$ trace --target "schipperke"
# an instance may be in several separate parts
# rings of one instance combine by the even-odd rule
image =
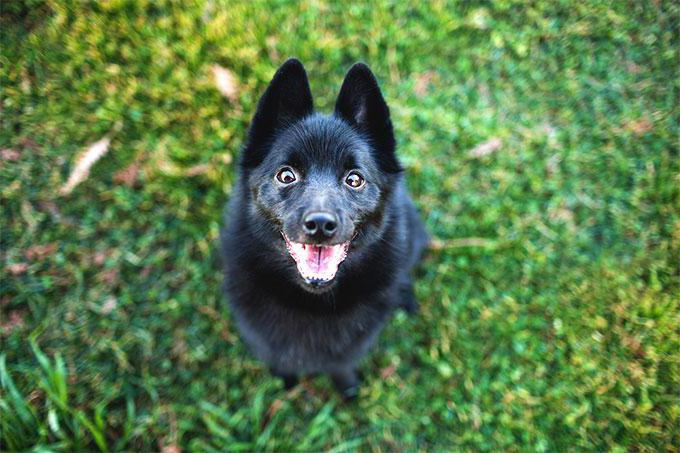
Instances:
[[[227,226],[221,231],[222,251],[226,266],[225,288],[237,326],[251,351],[291,388],[302,374],[328,373],[345,399],[358,395],[357,363],[377,339],[390,314],[399,306],[412,313],[416,309],[411,274],[428,243],[428,236],[404,185],[402,167],[395,154],[395,139],[389,111],[373,73],[364,63],[354,64],[346,75],[332,115],[315,113],[306,71],[298,59],[289,59],[279,68],[259,102],[240,159],[237,179],[225,217]]]

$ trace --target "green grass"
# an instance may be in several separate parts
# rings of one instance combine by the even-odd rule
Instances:
[[[680,340],[680,185],[678,67],[680,8],[672,1],[638,2],[372,2],[370,6],[278,1],[143,1],[71,2],[55,0],[2,3],[1,44],[2,125],[0,131],[2,281],[0,385],[0,448],[146,450],[176,445],[185,450],[263,449],[346,450],[676,450],[680,447]],[[367,61],[379,77],[392,112],[410,188],[438,245],[419,270],[416,291],[422,307],[416,317],[397,314],[362,367],[367,378],[357,404],[343,405],[325,378],[307,380],[289,394],[250,356],[238,336],[220,290],[221,276],[216,244],[222,209],[234,180],[234,163],[258,98],[277,66],[291,55],[305,62],[319,109],[331,109],[344,73],[355,60]],[[78,152],[114,129],[111,149],[72,194],[58,195]],[[230,69],[238,81],[237,99],[227,100],[215,89],[210,70],[214,63]],[[488,155],[476,157],[469,151],[495,138],[502,144]]]

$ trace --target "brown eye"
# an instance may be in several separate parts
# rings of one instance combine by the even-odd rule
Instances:
[[[345,180],[345,183],[349,186],[353,188],[357,188],[361,187],[364,183],[365,181],[363,177],[357,172],[353,171],[348,174],[348,175]]]
[[[287,167],[280,169],[276,176],[277,180],[283,184],[290,184],[296,181],[296,177],[294,172],[293,172],[291,168]]]

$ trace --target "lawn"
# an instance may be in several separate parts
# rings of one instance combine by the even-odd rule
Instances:
[[[1,20],[0,237],[2,248],[0,395],[0,449],[72,450],[77,449],[195,451],[235,449],[365,451],[422,450],[525,451],[606,450],[677,451],[680,447],[680,272],[679,39],[680,7],[674,1],[434,2],[380,1],[366,3],[217,0],[187,2],[118,0],[91,2],[25,0],[3,3]],[[317,108],[330,112],[346,69],[358,59],[367,62],[377,74],[392,112],[408,185],[436,242],[417,274],[418,314],[397,313],[361,367],[366,379],[357,403],[343,404],[326,378],[306,379],[289,393],[248,352],[236,332],[224,297],[217,244],[223,206],[230,194],[240,147],[257,101],[276,68],[289,56],[299,57],[307,67]],[[84,149],[102,139],[111,140],[107,151],[73,190],[62,190]],[[215,71],[228,75],[219,92]]]

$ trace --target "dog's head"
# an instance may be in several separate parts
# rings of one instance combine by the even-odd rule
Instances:
[[[289,255],[290,266],[297,268],[297,280],[307,291],[322,292],[330,288],[343,261],[359,257],[363,248],[378,240],[385,223],[384,207],[401,169],[395,154],[395,142],[389,111],[376,80],[369,68],[361,63],[355,64],[346,75],[338,97],[333,115],[322,115],[314,112],[312,97],[305,69],[297,59],[290,59],[279,68],[259,102],[242,156],[241,164],[252,201],[249,217],[259,225],[260,234],[278,235],[278,252]]]

